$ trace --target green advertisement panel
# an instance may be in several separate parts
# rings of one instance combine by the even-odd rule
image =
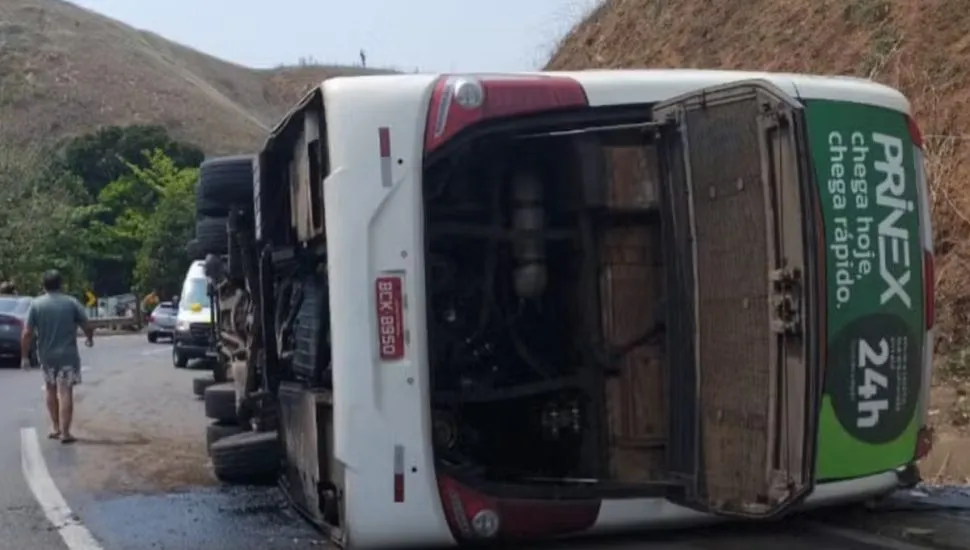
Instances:
[[[922,381],[923,310],[922,249],[920,240],[918,190],[914,166],[915,153],[904,116],[900,112],[848,102],[806,101],[808,134],[824,221],[825,268],[827,293],[825,379],[819,427],[817,474],[818,481],[852,478],[883,472],[912,461],[917,433],[917,408]]]

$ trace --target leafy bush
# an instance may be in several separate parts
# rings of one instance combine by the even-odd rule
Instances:
[[[77,293],[90,288],[103,295],[127,293],[133,285],[144,291],[155,290],[175,293],[189,261],[184,247],[194,231],[194,187],[203,153],[195,147],[174,141],[159,127],[138,126],[126,128],[111,127],[70,141],[56,154],[42,150],[26,152],[0,146],[0,244],[0,280],[13,280],[22,293],[38,293],[41,272],[54,267],[63,272],[69,288]]]

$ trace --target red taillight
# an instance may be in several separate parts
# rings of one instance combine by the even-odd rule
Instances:
[[[906,119],[909,133],[914,145],[922,150],[924,146],[924,139],[920,128],[915,120],[912,116],[907,116]]]
[[[439,490],[448,523],[454,536],[460,540],[500,540],[504,541],[544,539],[582,532],[590,528],[595,522],[599,514],[600,500],[535,500],[496,498],[488,496],[467,487],[451,478],[439,475]]]
[[[935,274],[934,257],[932,251],[924,250],[923,259],[924,299],[924,316],[926,329],[929,330],[933,328],[935,319]]]
[[[460,131],[481,121],[503,117],[536,113],[560,109],[587,106],[588,102],[585,91],[578,81],[567,77],[548,75],[522,75],[468,76],[453,75],[443,77],[436,83],[431,98],[425,137],[425,152],[429,153],[450,139]]]

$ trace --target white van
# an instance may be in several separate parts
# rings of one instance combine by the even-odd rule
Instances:
[[[646,70],[501,75],[410,75],[327,79],[275,128],[260,157],[253,202],[260,272],[247,275],[258,301],[259,354],[246,391],[275,397],[286,456],[283,481],[296,504],[339,542],[358,548],[393,548],[538,539],[622,530],[681,526],[721,518],[769,519],[805,507],[860,501],[893,491],[932,444],[926,418],[933,338],[933,255],[921,137],[906,98],[893,88],[860,79],[726,71]]]
[[[185,368],[189,360],[206,358],[210,348],[210,338],[212,323],[212,315],[211,302],[208,293],[208,283],[204,269],[204,261],[198,260],[192,263],[187,271],[178,301],[175,329],[173,337],[172,360],[175,368]]]

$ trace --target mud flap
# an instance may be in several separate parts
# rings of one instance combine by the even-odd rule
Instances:
[[[660,133],[658,137],[664,207],[664,236],[667,253],[671,403],[669,461],[688,489],[679,499],[693,508],[719,514],[757,518],[777,515],[800,501],[812,490],[820,371],[811,348],[816,331],[808,318],[814,314],[813,270],[807,268],[805,235],[814,227],[802,193],[812,183],[807,166],[804,121],[800,103],[767,82],[749,81],[690,94],[660,105],[652,111]]]
[[[299,384],[281,383],[278,392],[281,422],[280,431],[285,457],[280,483],[295,508],[318,527],[326,529],[333,524],[334,518],[328,516],[334,504],[333,499],[341,488],[334,486],[332,479],[342,479],[341,467],[332,459],[333,439],[332,410],[332,395],[328,390],[307,388]]]

